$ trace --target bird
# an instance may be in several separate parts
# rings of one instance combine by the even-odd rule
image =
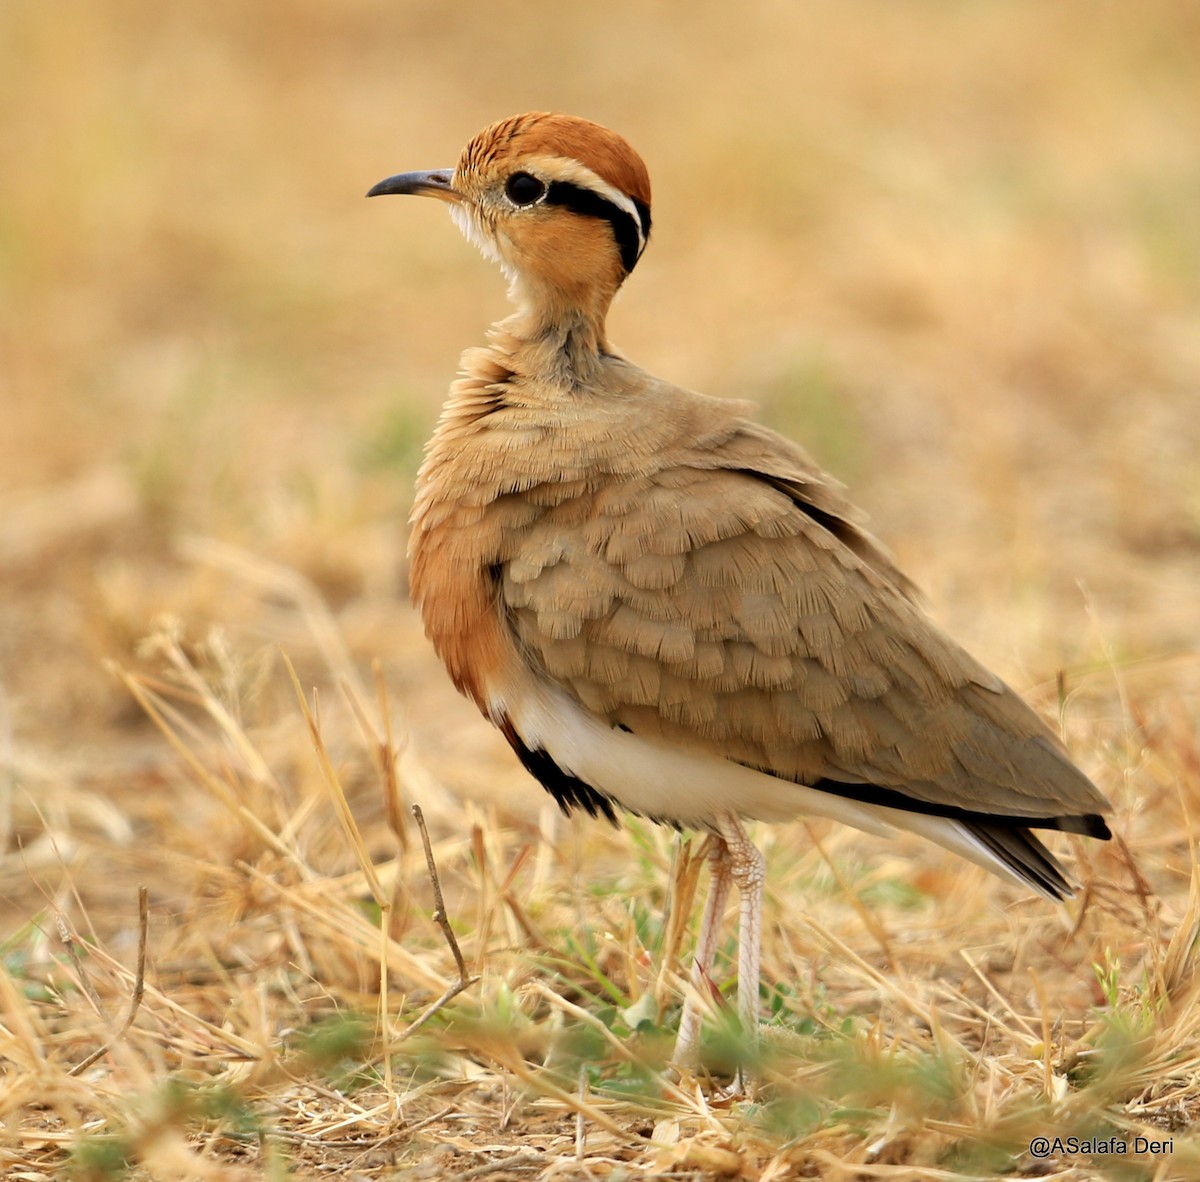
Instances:
[[[799,445],[753,420],[753,404],[691,392],[641,369],[608,342],[609,305],[648,247],[652,224],[650,178],[644,161],[621,135],[582,117],[540,110],[504,118],[473,136],[452,168],[396,173],[366,195],[417,195],[442,201],[465,236],[504,270],[514,311],[491,327],[486,345],[467,349],[420,468],[410,523],[410,591],[428,636],[458,690],[471,699],[561,808],[615,821],[622,812],[709,834],[709,885],[674,1050],[677,1064],[695,1066],[702,1036],[702,1004],[732,887],[739,890],[737,1016],[744,1030],[757,1032],[765,863],[745,824],[824,816],[875,834],[911,831],[1052,901],[1072,895],[1074,883],[1033,830],[1055,830],[1107,840],[1109,803],[1031,706],[931,622],[916,591],[835,480]]]

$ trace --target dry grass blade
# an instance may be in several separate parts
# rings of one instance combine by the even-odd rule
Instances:
[[[153,721],[198,781],[228,808],[259,840],[290,860],[298,862],[297,854],[251,810],[238,801],[234,792],[219,775],[212,773],[183,741],[177,729],[169,720],[168,711],[161,699],[149,689],[146,681],[122,668],[113,661],[107,666],[120,680],[145,712]]]
[[[274,894],[321,929],[330,941],[358,952],[369,952],[375,956],[380,945],[380,931],[354,906],[341,899],[330,898],[327,884],[317,883],[311,885],[289,886],[278,882],[247,863],[240,868],[266,891]],[[432,966],[426,956],[414,952],[390,939],[385,939],[382,952],[383,959],[398,971],[424,988],[444,989],[446,979]]]
[[[398,776],[398,762],[407,744],[398,745],[392,729],[392,717],[381,663],[377,659],[372,662],[376,688],[376,700],[383,727],[382,736],[375,730],[354,688],[349,682],[341,681],[340,687],[355,716],[364,737],[375,754],[383,788],[389,826],[395,835],[402,853],[407,852],[409,841],[408,830],[403,820],[402,801],[403,797]]]
[[[894,970],[896,966],[888,934],[875,914],[858,899],[856,893],[845,880],[835,861],[829,858],[819,837],[811,825],[805,825],[806,834],[829,869],[838,885],[848,898],[854,901],[855,908],[864,926],[875,938],[886,960],[888,967]]]
[[[601,1108],[554,1082],[547,1073],[537,1071],[510,1050],[498,1048],[495,1053],[499,1065],[529,1087],[534,1094],[557,1102],[569,1113],[582,1115],[594,1128],[606,1130],[624,1141],[637,1144],[644,1143],[648,1140],[633,1133],[619,1120],[614,1118]]]
[[[360,696],[365,692],[355,662],[347,647],[341,631],[321,594],[309,579],[293,567],[269,561],[247,550],[214,539],[193,536],[182,539],[179,544],[181,553],[192,560],[214,566],[287,599],[300,610],[326,664],[335,674],[337,680],[349,683]]]
[[[359,867],[377,905],[386,912],[390,907],[390,898],[379,879],[372,860],[365,846],[362,836],[323,741],[316,714],[310,708],[291,661],[285,653],[283,658],[308,730],[313,749],[318,761],[331,804],[358,862]]]

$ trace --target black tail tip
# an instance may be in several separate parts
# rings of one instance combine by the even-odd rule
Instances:
[[[1073,833],[1106,841],[1112,839],[1112,833],[1103,817],[1097,814],[1085,814],[1087,815],[1061,816],[1056,818],[1058,829],[1063,832]]]

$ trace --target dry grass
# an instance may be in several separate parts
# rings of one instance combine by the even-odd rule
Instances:
[[[5,6],[0,84],[0,406],[0,1160],[5,1178],[480,1178],[704,1177],[1182,1179],[1200,1176],[1197,817],[1200,806],[1200,413],[1197,8],[1188,4],[966,3],[491,5],[479,27],[451,7],[363,0],[346,6],[81,2],[67,16],[47,6]],[[884,843],[822,823],[759,829],[770,865],[761,1052],[713,1019],[707,1066],[717,1083],[751,1055],[765,1083],[754,1104],[664,1074],[701,879],[697,844],[636,824],[621,832],[559,820],[486,727],[446,684],[403,597],[403,523],[413,467],[457,355],[501,309],[501,282],[430,208],[377,207],[359,195],[391,170],[447,164],[463,139],[493,117],[536,106],[574,110],[618,126],[644,151],[656,183],[656,241],[614,314],[613,337],[646,366],[708,392],[750,397],[845,477],[952,631],[1039,702],[1116,805],[1113,844],[1064,843],[1086,888],[1065,910],[1037,901],[915,842]],[[1029,1155],[1031,1137],[1173,1137],[1171,1153]],[[412,804],[424,810],[453,943],[440,924]]]

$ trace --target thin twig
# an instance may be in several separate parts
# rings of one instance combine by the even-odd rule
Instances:
[[[146,956],[148,941],[148,888],[144,885],[139,885],[139,934],[137,963],[134,989],[128,1014],[118,1037],[124,1034],[131,1026],[144,997]]]
[[[78,976],[82,988],[98,1015],[104,1018],[105,1012],[99,996],[92,983],[76,947],[73,933],[61,913],[56,913],[55,921],[59,936],[66,949]]]
[[[423,813],[419,805],[413,804],[410,809],[419,827],[434,897],[435,909],[432,917],[442,930],[455,960],[460,979],[467,977],[465,961],[448,920],[436,865]]]
[[[139,888],[139,933],[137,963],[134,986],[127,1015],[121,1027],[112,1038],[70,1069],[68,1075],[77,1076],[105,1055],[114,1044],[123,1037],[131,1027],[143,1000],[145,988],[145,968],[148,937],[148,888],[142,884]],[[67,945],[71,948],[74,956],[73,945]]]
[[[547,1159],[545,1154],[535,1151],[525,1150],[511,1156],[475,1167],[458,1175],[462,1182],[506,1170],[522,1170],[544,1165]]]
[[[580,1104],[580,1110],[576,1112],[575,1126],[575,1153],[577,1161],[582,1161],[585,1155],[586,1143],[586,1126],[582,1111],[587,1095],[587,1065],[586,1060],[580,1063],[578,1074],[578,1088]]]
[[[413,803],[411,811],[417,823],[421,837],[434,898],[435,908],[432,918],[438,924],[453,955],[458,971],[458,979],[433,1003],[401,1032],[395,1042],[404,1041],[424,1025],[442,1008],[457,995],[477,981],[478,977],[468,977],[464,958],[447,917],[437,869],[423,813],[419,805]]]

